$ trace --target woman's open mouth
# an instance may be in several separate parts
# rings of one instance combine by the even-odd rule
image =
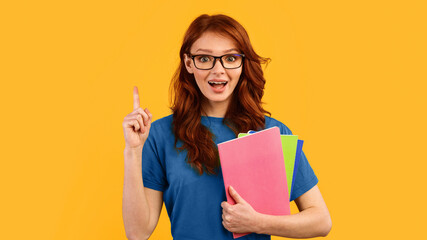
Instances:
[[[210,80],[212,81],[208,81],[209,85],[210,85],[212,90],[215,93],[219,93],[217,94],[224,92],[226,88],[226,86],[228,83],[228,81],[220,81]]]
[[[220,89],[226,86],[228,82],[226,81],[208,81],[209,84],[213,87],[217,89]]]

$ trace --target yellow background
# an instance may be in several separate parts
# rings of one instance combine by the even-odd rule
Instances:
[[[132,92],[134,84],[139,87],[142,107],[148,107],[156,120],[168,114],[168,88],[171,77],[178,63],[178,53],[184,33],[191,21],[202,13],[225,13],[238,20],[247,30],[256,51],[262,56],[273,58],[266,70],[265,107],[273,113],[273,117],[283,122],[305,142],[304,150],[319,180],[319,187],[331,214],[334,226],[326,239],[425,239],[426,193],[426,122],[427,10],[425,1],[218,1],[3,1],[0,5],[0,67],[1,141],[0,145],[1,223],[0,239],[126,239],[121,212],[124,166],[123,157],[124,141],[122,125],[123,118],[132,111]],[[160,221],[151,239],[171,239],[169,218],[164,207]],[[298,211],[293,203],[292,212]]]

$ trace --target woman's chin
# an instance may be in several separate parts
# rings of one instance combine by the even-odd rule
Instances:
[[[216,96],[208,97],[207,100],[212,104],[227,104],[229,101],[229,96],[227,95],[223,95],[225,96]]]

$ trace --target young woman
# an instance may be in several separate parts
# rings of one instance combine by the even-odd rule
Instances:
[[[267,215],[256,212],[233,188],[229,189],[231,195],[236,201],[235,205],[227,204],[216,144],[235,138],[238,133],[278,126],[283,134],[292,134],[288,127],[279,121],[267,116],[268,112],[261,105],[265,81],[261,65],[269,60],[258,56],[253,49],[246,31],[236,20],[224,15],[201,15],[192,22],[185,35],[180,52],[181,62],[172,80],[171,87],[173,96],[172,109],[173,114],[162,118],[152,123],[152,116],[148,109],[143,110],[139,105],[138,89],[134,87],[134,110],[124,118],[123,125],[126,145],[124,150],[125,168],[123,199],[123,219],[128,239],[148,239],[156,227],[164,201],[171,223],[172,237],[177,240],[233,239],[232,232],[238,233],[253,232],[239,239],[270,239],[270,235],[298,238],[326,236],[331,228],[331,221],[328,210],[317,186],[318,181],[303,152],[294,183],[294,187],[290,201],[295,200],[300,212],[294,215],[280,216]]]

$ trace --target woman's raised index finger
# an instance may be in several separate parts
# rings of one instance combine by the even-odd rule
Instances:
[[[135,85],[134,87],[133,93],[134,97],[134,110],[140,107],[140,103],[138,89]]]

